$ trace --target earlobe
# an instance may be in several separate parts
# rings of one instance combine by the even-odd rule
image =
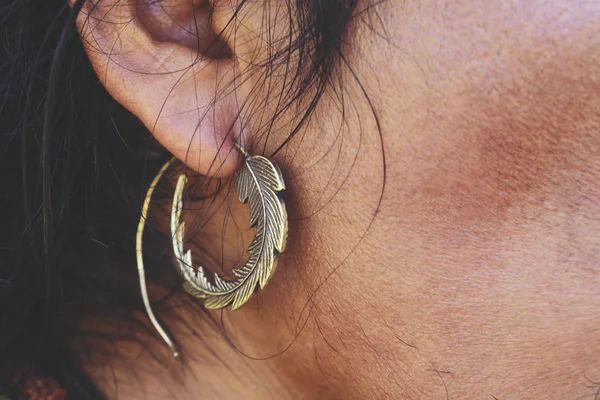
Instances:
[[[241,125],[238,119],[238,104],[244,103],[232,85],[235,75],[235,64],[230,50],[212,29],[209,10],[204,9],[207,5],[191,5],[188,0],[122,2],[116,0],[109,2],[100,1],[93,5],[87,5],[78,19],[78,28],[91,62],[101,82],[112,96],[140,119],[161,144],[191,168],[204,175],[222,177],[233,174],[242,158],[234,146],[234,142],[243,142]]]

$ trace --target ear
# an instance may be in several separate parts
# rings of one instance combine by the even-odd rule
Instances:
[[[190,167],[204,175],[223,177],[233,174],[242,156],[233,144],[237,142],[243,143],[241,126],[238,120],[239,105],[245,103],[233,86],[235,75],[234,53],[213,29],[211,4],[206,0],[200,2],[189,0],[101,0],[86,4],[78,19],[78,27],[92,65],[102,83],[113,97],[140,119],[161,144]]]

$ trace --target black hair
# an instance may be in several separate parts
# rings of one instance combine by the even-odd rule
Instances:
[[[18,397],[22,382],[33,376],[53,377],[64,389],[70,398],[102,398],[81,367],[81,355],[74,352],[72,346],[74,338],[86,335],[76,322],[84,317],[103,316],[128,318],[142,307],[138,292],[134,256],[134,234],[144,193],[152,174],[168,156],[138,120],[111,98],[99,82],[90,65],[75,26],[75,19],[85,0],[78,0],[71,8],[66,0],[0,0],[0,377],[0,393],[7,391]],[[332,83],[338,67],[343,64],[344,37],[357,0],[316,0],[291,2],[286,0],[294,30],[285,46],[277,48],[264,63],[270,69],[286,65],[287,90],[281,98],[278,114],[272,116],[273,123],[288,109],[293,108],[298,117],[286,140],[278,146],[276,153],[294,136],[309,117],[325,91]],[[246,0],[239,0],[239,7],[243,7]],[[153,258],[160,260],[162,256],[158,252]]]

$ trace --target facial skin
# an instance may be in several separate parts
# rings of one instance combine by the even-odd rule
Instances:
[[[407,1],[387,0],[351,22],[347,59],[360,84],[343,68],[344,116],[339,98],[325,96],[300,134],[273,158],[283,170],[289,187],[290,238],[272,283],[241,310],[222,313],[226,331],[239,352],[192,310],[181,308],[165,319],[186,353],[183,361],[158,362],[128,343],[122,345],[126,360],[111,360],[111,371],[98,364],[89,368],[109,397],[116,395],[114,372],[120,398],[235,399],[593,399],[600,386],[600,135],[600,1]],[[232,146],[235,139],[262,149],[261,120],[276,111],[274,101],[268,101],[261,67],[248,74],[248,66],[267,57],[265,15],[269,15],[274,37],[285,34],[290,22],[260,1],[251,0],[233,27],[225,27],[234,6],[223,0],[214,10],[212,31],[221,31],[232,52],[228,57],[201,62],[182,73],[196,55],[194,43],[158,12],[143,1],[136,6],[112,7],[106,2],[93,12],[104,14],[104,22],[78,20],[93,65],[110,94],[141,119],[161,143],[200,174],[230,178],[242,159]],[[249,124],[224,140],[244,100],[262,105],[245,114]],[[204,248],[221,246],[220,224],[194,237]],[[290,132],[281,121],[266,144],[266,155],[274,151]],[[240,87],[211,107],[211,98],[235,75]],[[184,26],[191,17],[188,0],[170,0]],[[233,210],[234,218],[244,226],[243,206]],[[201,5],[197,24],[209,32]],[[379,133],[371,104],[381,125]],[[192,140],[199,118],[203,122]],[[210,312],[220,321],[221,311]],[[152,342],[159,353],[162,345]]]

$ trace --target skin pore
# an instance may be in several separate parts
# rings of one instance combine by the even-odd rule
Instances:
[[[134,343],[112,343],[124,356],[106,361],[99,353],[88,369],[110,398],[245,399],[594,399],[600,380],[600,275],[600,3],[596,1],[410,1],[388,0],[355,17],[350,25],[345,53],[350,68],[339,68],[344,90],[327,93],[298,135],[273,157],[286,175],[290,231],[287,250],[270,285],[239,311],[209,311],[220,322],[237,352],[213,324],[175,298],[167,300],[174,308],[163,317],[185,353],[181,360],[171,358],[161,342],[150,342],[158,357]],[[266,88],[260,60],[265,60],[274,38],[285,37],[290,23],[275,4],[250,0],[230,26],[235,2],[219,1],[208,19],[209,4],[197,4],[196,21],[202,32],[222,32],[230,53],[224,56],[209,51],[208,59],[186,69],[196,58],[196,44],[180,31],[193,17],[187,0],[166,1],[181,23],[168,25],[162,12],[143,1],[130,5],[102,2],[92,13],[103,18],[80,18],[79,27],[93,66],[109,93],[142,121],[166,148],[202,175],[232,179],[242,158],[232,147],[235,139],[257,152],[273,153],[284,141],[297,115],[290,109],[266,137],[263,126],[278,105],[266,93],[279,93],[285,83],[274,79],[274,87]],[[194,239],[202,249],[244,249],[232,228],[222,234],[223,210]],[[241,227],[248,226],[244,206],[233,206],[228,212]],[[235,121],[239,110],[244,110],[244,126]],[[235,76],[237,90],[225,89]],[[370,5],[359,2],[355,14]],[[246,246],[253,232],[244,232]]]

